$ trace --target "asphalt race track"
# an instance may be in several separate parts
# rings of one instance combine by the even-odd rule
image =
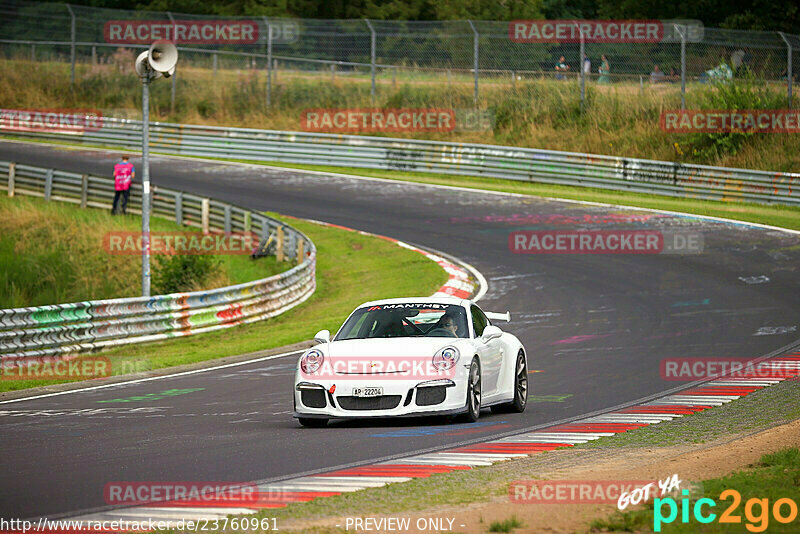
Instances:
[[[321,175],[248,166],[154,157],[151,165],[153,183],[213,197],[246,207],[325,221],[385,235],[449,253],[473,265],[487,277],[489,288],[481,306],[492,311],[511,311],[513,322],[504,327],[521,338],[529,353],[534,398],[524,414],[483,414],[478,425],[442,425],[440,420],[337,422],[324,429],[304,429],[290,416],[294,355],[204,372],[0,405],[0,516],[20,518],[65,516],[105,507],[102,487],[112,481],[262,481],[459,443],[565,419],[667,391],[681,384],[660,378],[660,362],[668,357],[759,357],[797,340],[800,321],[800,249],[797,235],[739,225],[637,211],[401,183]],[[509,232],[516,230],[577,230],[647,229],[702,234],[704,251],[696,254],[513,254],[509,249]],[[109,176],[118,154],[0,142],[0,159]],[[168,392],[143,401],[128,398]]]

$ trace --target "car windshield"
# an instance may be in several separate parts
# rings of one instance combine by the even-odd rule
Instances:
[[[465,338],[469,337],[465,309],[459,305],[435,304],[400,304],[376,305],[360,308],[349,317],[334,340],[404,337],[444,337]]]

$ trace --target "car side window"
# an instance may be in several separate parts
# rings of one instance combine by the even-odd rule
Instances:
[[[488,320],[484,314],[477,306],[473,305],[471,308],[471,312],[474,332],[476,337],[482,336],[484,330],[488,324]]]

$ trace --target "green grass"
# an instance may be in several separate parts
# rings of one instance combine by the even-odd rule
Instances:
[[[368,300],[407,296],[427,296],[436,291],[447,279],[447,274],[435,263],[415,252],[405,249],[385,240],[339,229],[322,226],[292,218],[284,220],[310,237],[317,247],[317,288],[315,294],[303,304],[277,317],[265,321],[224,330],[161,342],[121,347],[101,353],[111,359],[112,368],[143,371],[193,363],[281,346],[311,339],[316,332],[322,329],[337,330],[348,314],[359,304]],[[52,384],[44,381],[0,381],[0,392]],[[282,218],[274,213],[270,216]]]
[[[489,532],[506,533],[512,532],[518,528],[522,528],[524,525],[515,515],[510,518],[502,521],[495,521],[490,524],[489,528]]]
[[[141,260],[139,255],[112,255],[104,247],[104,236],[110,232],[141,232],[141,218],[137,216],[111,216],[107,210],[79,208],[75,205],[23,196],[12,198],[2,195],[0,199],[0,283],[0,308],[10,308],[134,296],[141,296]],[[219,264],[205,280],[188,289],[207,289],[250,281],[276,274],[290,268],[289,264],[278,264],[273,257],[253,261],[248,255],[218,256]],[[153,218],[151,227],[154,232],[200,232],[196,229],[181,226],[162,218]],[[155,276],[163,258],[154,255],[152,264]]]
[[[716,520],[707,524],[699,523],[690,511],[688,522],[683,523],[680,513],[681,502],[677,503],[678,515],[672,523],[661,525],[661,532],[672,534],[759,532],[794,533],[798,532],[798,518],[788,524],[777,522],[772,514],[774,503],[779,499],[787,498],[795,503],[795,510],[800,498],[800,449],[788,448],[761,457],[760,461],[749,469],[741,470],[724,477],[702,481],[702,497],[711,499],[716,503],[715,507],[704,506],[703,513],[707,515],[710,511],[716,514]],[[645,508],[622,512],[617,512],[608,518],[592,521],[592,532],[617,532],[648,531],[654,528],[654,511],[655,501],[651,501]],[[719,522],[721,514],[735,503],[732,498],[721,499],[721,494],[726,490],[737,490],[741,495],[741,501],[730,515],[740,517],[741,523],[723,524]],[[768,506],[765,511],[760,504],[747,504],[750,499],[768,499]],[[661,512],[665,518],[669,515],[669,506],[663,505]],[[785,516],[789,515],[789,507],[784,505],[781,512]],[[689,500],[690,510],[694,507],[695,497]],[[746,515],[749,507],[751,516]]]
[[[659,127],[661,111],[680,108],[680,92],[676,84],[646,85],[642,91],[637,83],[629,81],[605,85],[588,82],[585,114],[580,112],[577,84],[528,77],[512,85],[509,77],[483,77],[477,107],[496,117],[491,131],[467,131],[397,134],[392,136],[541,148],[778,171],[800,170],[800,137],[789,134],[753,134],[740,144],[710,146],[708,138],[663,132]],[[473,86],[469,76],[452,76],[449,83],[445,73],[400,73],[395,84],[390,77],[378,76],[376,101],[371,98],[369,76],[359,75],[337,76],[334,82],[327,74],[279,70],[273,83],[271,108],[265,108],[264,88],[267,74],[262,70],[220,68],[215,78],[210,69],[183,63],[179,67],[174,110],[170,105],[171,83],[159,81],[151,85],[152,119],[161,121],[299,131],[302,111],[311,108],[415,108],[474,109]],[[74,88],[69,85],[69,64],[46,62],[31,63],[25,55],[13,60],[0,60],[5,75],[0,79],[0,106],[11,109],[99,109],[106,115],[138,119],[141,107],[140,84],[132,72],[133,54],[121,51],[113,65],[78,65]],[[758,97],[744,91],[737,94],[746,100],[719,100],[717,89],[709,84],[688,84],[686,105],[691,109],[741,109],[785,106],[784,88],[777,84],[759,83],[755,85]]]

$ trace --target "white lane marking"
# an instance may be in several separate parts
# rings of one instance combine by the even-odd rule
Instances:
[[[492,464],[488,462],[480,462],[474,461],[468,463],[462,460],[453,460],[438,458],[425,458],[411,457],[413,458],[408,458],[401,461],[396,461],[392,463],[395,465],[436,465],[459,466],[485,465],[487,466]]]
[[[14,403],[56,396],[108,388],[125,385],[196,374],[211,371],[254,363],[303,353],[303,350],[299,350],[238,362],[211,367],[158,376],[113,383],[72,390],[51,393],[29,397],[0,401],[0,404]]]
[[[757,381],[759,380],[737,381],[715,381],[708,383],[717,386],[721,386],[744,387],[748,386],[759,387],[767,387],[781,382],[784,379],[775,379],[767,381],[765,380]]]
[[[585,443],[594,439],[599,439],[597,438],[571,438],[563,437],[559,438],[555,437],[542,437],[538,438],[532,437],[510,437],[491,442],[493,443],[573,443],[571,444]]]
[[[573,437],[580,438],[597,439],[602,437],[616,435],[612,432],[585,432],[587,433],[579,432],[533,432],[529,434],[525,434],[525,436],[536,437],[555,437],[559,438],[564,437]]]
[[[351,477],[354,478],[363,478],[373,483],[378,483],[387,484],[397,482],[402,482],[412,480],[413,477],[399,476],[366,476],[362,477]],[[317,475],[317,477],[325,479],[332,478],[334,477],[321,476]]]
[[[637,414],[609,414],[581,420],[581,423],[612,423],[616,422],[645,423],[656,423],[680,417],[678,414],[645,414],[641,415]]]

